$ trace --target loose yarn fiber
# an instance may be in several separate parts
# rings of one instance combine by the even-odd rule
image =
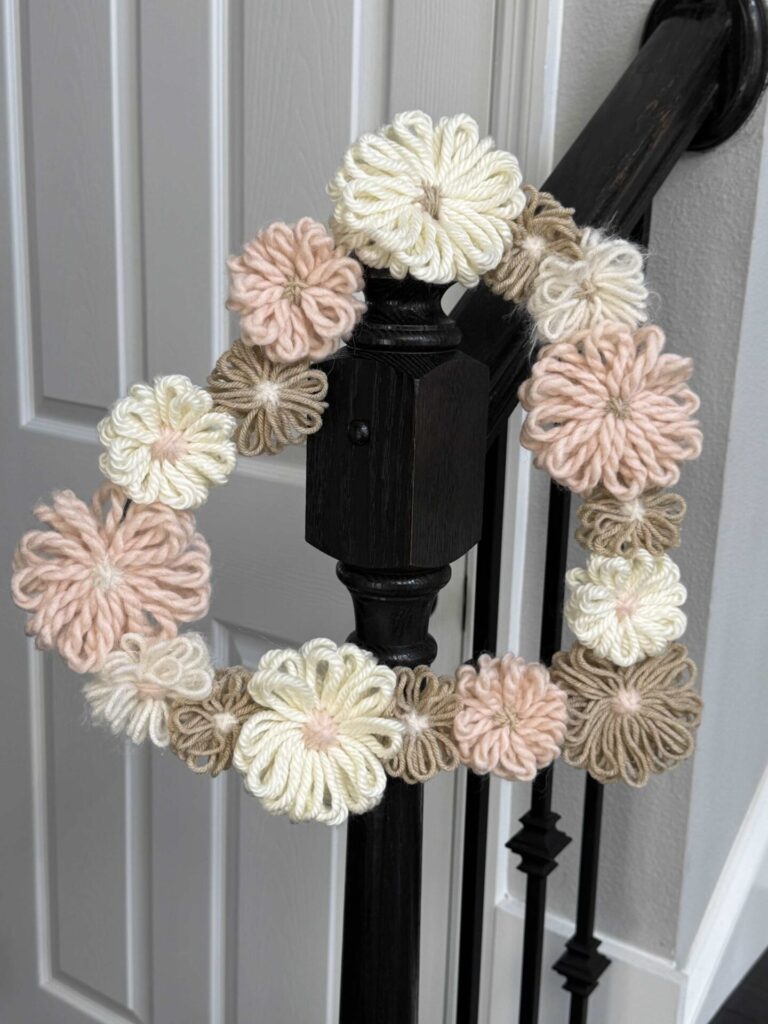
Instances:
[[[86,684],[83,689],[95,719],[105,721],[115,735],[124,731],[135,744],[148,739],[161,749],[169,744],[168,717],[170,703],[176,697],[202,700],[210,694],[214,675],[206,644],[202,636],[190,632],[168,640],[148,638],[135,634],[127,634],[121,638],[119,648],[108,655],[96,679]]]
[[[349,257],[344,247],[337,247],[324,225],[305,216],[294,226],[279,222],[271,224],[244,246],[242,254],[229,259],[230,287],[227,308],[240,313],[241,337],[245,344],[260,347],[272,362],[294,363],[306,360],[319,361],[334,352],[340,341],[349,337],[366,304],[353,296],[362,289],[362,271],[357,261]]]
[[[491,772],[505,779],[528,781],[559,756],[565,733],[566,717],[566,696],[551,680],[547,669],[541,664],[530,663],[510,653],[499,658],[481,655],[476,669],[470,665],[461,666],[457,673],[457,690],[464,704],[455,719],[454,732],[462,762],[480,774]]]
[[[491,138],[480,139],[478,124],[466,114],[443,118],[434,125],[430,116],[418,110],[399,114],[392,123],[360,137],[345,153],[341,167],[328,187],[328,194],[335,203],[331,225],[336,241],[356,253],[367,266],[386,268],[395,279],[409,274],[426,282],[449,283],[455,280],[469,288],[477,284],[480,276],[497,266],[511,240],[510,222],[520,214],[525,204],[520,170],[515,156],[495,148]]]
[[[239,453],[246,456],[277,454],[290,444],[301,444],[308,435],[320,430],[328,386],[327,376],[321,370],[311,369],[307,361],[287,365],[271,362],[260,349],[248,346],[238,339],[218,360],[207,382],[215,406],[240,420],[233,437]]]
[[[564,749],[565,760],[574,767],[586,769],[593,778],[602,783],[622,780],[635,787],[644,787],[652,773],[662,772],[691,756],[694,750],[695,732],[701,719],[702,702],[694,687],[696,668],[683,644],[674,643],[659,655],[625,668],[614,666],[577,643],[570,651],[558,653],[553,660],[551,676],[568,694],[569,720]]]
[[[245,787],[272,814],[288,814],[292,821],[316,821],[340,825],[350,813],[362,813],[379,803],[387,781],[382,761],[396,755],[402,746],[403,725],[386,715],[395,690],[396,675],[367,652],[351,644],[338,646],[326,639],[314,639],[297,650],[273,650],[263,656],[249,684],[249,693],[259,708],[243,725],[235,749],[233,764],[245,777]]]
[[[679,569],[668,555],[654,556],[640,548],[631,558],[590,555],[586,568],[575,568],[566,573],[566,582],[571,592],[565,611],[567,623],[579,641],[601,657],[607,658],[618,666],[627,667],[650,655],[660,654],[669,642],[681,637],[686,627],[686,615],[679,609],[686,599],[686,589],[680,582]]]
[[[603,488],[597,488],[576,510],[580,525],[576,529],[576,539],[585,548],[597,554],[608,556],[632,556],[642,547],[652,555],[658,556],[680,544],[680,525],[686,513],[686,502],[680,495],[655,488],[630,501],[620,501]]]
[[[519,400],[528,414],[521,430],[521,444],[533,452],[535,464],[571,490],[584,495],[600,485],[621,501],[632,501],[649,488],[675,485],[679,478],[679,462],[699,456],[703,436],[693,416],[699,405],[698,397],[686,386],[692,372],[691,360],[662,352],[666,338],[660,328],[651,325],[634,332],[619,324],[603,323],[543,349],[528,380],[519,388]]]
[[[73,671],[81,673],[100,669],[106,658],[126,633],[168,638],[176,635],[178,623],[193,621],[207,614],[210,595],[210,552],[204,537],[195,531],[194,517],[159,504],[126,506],[126,493],[112,484],[105,484],[96,492],[89,507],[71,491],[54,492],[51,506],[39,504],[33,514],[49,529],[30,531],[23,536],[14,558],[12,589],[15,604],[30,613],[26,628],[41,649],[56,649]]]
[[[450,771],[456,768],[459,762],[458,750],[453,737],[454,720],[462,705],[461,697],[457,694],[453,677],[437,677],[427,666],[420,666],[415,669],[401,667],[396,670],[397,680],[393,699],[387,713],[401,723],[404,730],[402,748],[384,764],[388,774],[411,784],[427,782],[440,771]]]
[[[232,436],[237,422],[226,413],[214,411],[212,397],[181,374],[155,378],[153,385],[142,383],[132,385],[127,396],[114,403],[109,415],[98,424],[99,437],[106,450],[99,460],[100,468],[106,477],[123,488],[130,499],[140,504],[161,502],[177,510],[196,508],[203,504],[212,485],[225,483],[236,462],[236,451]]]

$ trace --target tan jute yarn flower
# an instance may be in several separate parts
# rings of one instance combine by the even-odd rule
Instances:
[[[508,301],[518,303],[526,301],[532,292],[539,266],[545,257],[554,254],[573,260],[580,259],[579,239],[581,232],[573,220],[574,209],[564,207],[547,192],[540,192],[532,185],[523,185],[526,205],[519,217],[511,222],[511,243],[506,247],[500,263],[483,278],[490,290]]]
[[[622,780],[635,787],[645,786],[651,774],[665,771],[694,754],[695,731],[700,721],[703,702],[693,687],[697,670],[683,644],[673,642],[663,653],[626,668],[620,668],[579,644],[554,656],[551,677],[566,692],[568,699],[568,722],[563,755],[567,763],[587,770],[592,777],[603,783]]]
[[[603,488],[596,488],[576,511],[579,522],[576,532],[576,539],[584,548],[597,554],[608,556],[632,556],[642,547],[655,556],[659,556],[669,549],[678,547],[680,543],[680,525],[686,513],[686,502],[680,495],[655,488],[630,501],[619,500]]]
[[[426,665],[415,668],[398,668],[394,697],[386,713],[401,722],[404,727],[403,746],[393,758],[385,762],[385,769],[390,776],[403,779],[407,783],[424,783],[441,771],[455,770],[459,762],[458,749],[453,737],[454,720],[462,705],[453,677],[438,677]]]
[[[202,701],[178,700],[171,706],[168,717],[168,727],[171,749],[193,772],[214,777],[230,767],[236,743],[243,724],[258,708],[246,687],[254,671],[239,665],[216,670],[213,688],[209,696]]]
[[[238,339],[218,360],[207,382],[215,407],[230,413],[240,420],[234,438],[239,453],[246,456],[280,453],[288,444],[301,444],[306,436],[320,430],[328,385],[326,376],[321,370],[311,369],[308,361],[291,364],[272,363],[259,347],[250,347]]]

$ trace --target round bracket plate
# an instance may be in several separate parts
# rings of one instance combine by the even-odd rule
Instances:
[[[768,18],[764,0],[655,0],[644,28],[643,43],[661,22],[671,17],[704,18],[716,12],[728,14],[731,23],[730,36],[722,57],[718,76],[719,86],[713,102],[713,107],[688,148],[694,150],[706,150],[717,146],[728,139],[744,125],[759,101],[768,79]]]

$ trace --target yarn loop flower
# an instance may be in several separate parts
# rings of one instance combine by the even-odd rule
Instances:
[[[571,490],[584,495],[600,484],[620,501],[632,501],[649,488],[673,486],[679,478],[679,462],[699,456],[703,437],[693,416],[700,402],[686,384],[692,372],[692,360],[662,352],[665,340],[662,329],[650,325],[634,333],[620,324],[604,323],[544,349],[518,394],[521,403],[528,414],[521,431],[521,443],[535,454],[535,464]]]
[[[629,667],[618,668],[578,644],[569,651],[558,653],[553,660],[551,676],[568,694],[569,719],[564,750],[565,761],[576,767],[585,769],[602,784],[622,779],[635,788],[644,786],[652,773],[662,773],[693,754],[696,731],[701,718],[702,702],[694,687],[696,668],[683,644],[674,643],[661,654]]]
[[[238,340],[220,357],[208,378],[208,388],[216,408],[235,416],[239,421],[234,437],[238,453],[247,456],[278,453],[289,444],[298,444],[321,428],[328,383],[324,371],[310,368],[308,361],[287,365],[270,362],[260,349],[251,347]]]
[[[455,718],[454,733],[462,762],[478,773],[493,773],[505,779],[528,781],[559,756],[566,725],[566,695],[551,682],[547,669],[540,664],[526,662],[523,658],[510,654],[495,658],[485,654],[478,659],[478,669],[466,664],[457,671],[457,689],[464,705]]]
[[[235,746],[242,726],[258,708],[246,688],[253,672],[242,666],[231,666],[216,671],[212,690],[203,700],[177,698],[169,709],[168,726],[171,750],[194,772],[215,777],[231,766]]]
[[[94,720],[106,722],[114,734],[125,732],[134,743],[142,743],[147,736],[159,748],[169,744],[168,721],[169,706],[175,697],[204,700],[211,691],[214,673],[205,641],[199,634],[189,633],[168,640],[149,638],[129,633],[121,639],[119,648],[108,655],[97,677],[82,688],[91,707]]]
[[[167,638],[176,635],[178,622],[190,622],[207,614],[210,595],[210,552],[204,537],[195,531],[195,519],[190,513],[176,513],[165,505],[130,505],[125,512],[126,495],[119,487],[105,483],[94,496],[90,507],[70,491],[55,492],[50,506],[39,504],[33,513],[49,529],[30,531],[22,539],[15,554],[12,590],[15,603],[30,613],[27,629],[41,649],[57,649],[72,670],[80,673],[99,669],[125,633]]]
[[[648,294],[645,284],[642,253],[636,246],[625,240],[608,237],[599,229],[585,228],[581,233],[578,243],[580,252],[576,260],[568,253],[553,253],[545,256],[538,267],[535,281],[527,307],[535,322],[538,335],[547,342],[554,342],[582,330],[592,328],[605,321],[619,323],[635,329],[648,318],[646,309]]]
[[[386,715],[395,689],[395,673],[377,662],[374,656],[349,643],[338,647],[327,639],[315,639],[296,650],[272,650],[263,656],[249,684],[249,692],[259,707],[241,729],[232,763],[245,777],[245,788],[272,814],[288,814],[293,821],[313,820],[338,825],[351,813],[366,812],[380,800],[387,780],[382,761],[397,754],[402,744],[403,725]]]
[[[106,477],[123,488],[132,501],[142,504],[161,502],[177,510],[195,508],[205,502],[211,484],[224,484],[236,461],[236,449],[231,437],[237,422],[226,413],[214,411],[211,396],[182,375],[156,377],[153,384],[137,383],[130,388],[128,395],[114,404],[109,415],[98,424],[99,437],[106,450],[100,457],[100,468]]]
[[[244,246],[242,254],[229,258],[230,288],[227,308],[240,313],[241,339],[248,345],[261,347],[272,362],[293,363],[308,359],[318,361],[331,354],[341,341],[350,335],[366,304],[353,296],[362,289],[362,271],[357,261],[349,257],[343,247],[337,247],[324,226],[306,216],[293,227],[279,221],[271,224]]]
[[[510,223],[511,240],[498,265],[484,276],[484,282],[491,291],[508,301],[518,303],[528,299],[534,286],[541,262],[548,256],[556,254],[564,259],[575,261],[581,256],[579,241],[581,233],[573,219],[573,209],[564,208],[549,193],[541,192],[529,185],[523,185],[526,204],[521,214]]]
[[[576,531],[576,539],[582,546],[595,553],[607,556],[632,556],[640,547],[657,556],[668,550],[680,545],[680,525],[686,513],[686,503],[680,495],[655,488],[630,501],[620,501],[603,488],[597,488],[576,511],[580,523]]]
[[[347,151],[342,164],[327,190],[335,204],[331,226],[337,241],[355,252],[369,266],[387,269],[397,279],[409,274],[425,282],[448,283],[457,280],[469,288],[478,283],[479,276],[496,267],[511,239],[510,222],[522,212],[525,202],[517,160],[509,153],[495,149],[492,138],[480,139],[478,124],[464,113],[433,123],[431,117],[420,111],[403,112],[376,132],[362,135]]]
[[[458,766],[458,752],[453,736],[454,720],[462,702],[455,690],[453,677],[438,677],[425,665],[414,669],[398,667],[396,689],[388,713],[403,725],[404,732],[403,745],[396,755],[385,762],[385,769],[390,776],[400,778],[409,784],[423,783],[434,777],[439,771],[451,771]]]
[[[661,653],[669,642],[681,638],[686,626],[686,615],[679,609],[686,599],[686,589],[680,582],[679,569],[667,554],[655,556],[640,548],[631,558],[590,555],[586,568],[575,568],[566,573],[566,582],[572,591],[565,610],[566,620],[577,639],[596,654],[625,668],[648,656]]]

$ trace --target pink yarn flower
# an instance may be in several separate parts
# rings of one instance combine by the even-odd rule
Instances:
[[[478,670],[467,664],[457,671],[457,691],[464,702],[454,721],[454,733],[462,762],[481,774],[491,772],[505,779],[528,781],[534,778],[538,770],[545,767],[558,757],[564,740],[566,724],[566,696],[550,679],[547,669],[541,664],[527,662],[519,656],[507,654],[500,658],[483,655],[478,659]]]
[[[699,398],[685,385],[692,373],[692,360],[661,352],[666,340],[660,327],[647,326],[633,332],[627,326],[605,322],[543,349],[530,378],[519,388],[519,400],[528,414],[521,433],[521,443],[534,453],[536,466],[546,469],[555,480],[577,493],[587,493],[600,484],[619,500],[634,500],[649,488],[673,486],[679,479],[679,462],[698,457],[702,443],[701,431],[692,416],[699,407]]]
[[[324,226],[310,218],[303,218],[294,227],[281,222],[271,224],[245,246],[241,255],[229,258],[230,286],[228,308],[241,314],[241,338],[247,345],[262,346],[268,358],[274,362],[292,363],[305,359],[317,361],[331,354],[342,340],[349,336],[366,306],[353,295],[363,287],[362,271],[359,263],[348,256],[345,249],[336,246]]]
[[[106,484],[95,493],[90,507],[70,490],[54,493],[51,506],[40,504],[33,510],[38,519],[51,529],[30,531],[22,539],[15,554],[12,593],[16,604],[30,613],[26,633],[35,636],[39,649],[57,649],[72,670],[80,673],[99,670],[126,632],[167,639],[176,635],[178,622],[190,622],[207,614],[210,595],[210,552],[204,537],[195,531],[195,518],[187,512],[176,512],[164,504],[130,505],[124,515],[125,493],[116,485]]]

